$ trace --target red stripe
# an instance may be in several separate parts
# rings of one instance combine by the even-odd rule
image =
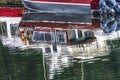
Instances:
[[[86,4],[90,4],[91,0],[29,0],[32,1],[36,1],[49,2],[55,2],[68,3],[77,3]]]
[[[5,7],[0,7],[0,16],[15,17],[19,17],[23,15],[22,14],[23,9],[21,8],[17,8]]]
[[[92,24],[81,24],[81,23],[51,23],[51,22],[24,22],[24,21],[21,21],[20,23],[19,26],[21,26],[21,27],[28,27],[29,26],[31,28],[35,27],[35,26],[42,26],[42,27],[46,27],[46,26],[51,28],[76,28],[77,27],[77,28],[83,28],[83,29],[93,29],[93,28],[98,28],[98,26],[94,26]],[[77,25],[77,26],[76,25]],[[76,27],[75,26],[76,26]]]

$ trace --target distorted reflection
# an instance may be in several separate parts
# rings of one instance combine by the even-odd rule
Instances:
[[[114,32],[119,31],[119,24],[119,15],[111,16],[101,15],[102,19],[100,23],[100,19],[92,18],[88,17],[88,19],[88,21],[87,21],[83,24],[84,21],[81,21],[78,25],[70,23],[70,22],[64,27],[58,28],[60,27],[51,27],[51,24],[54,22],[46,22],[47,25],[48,23],[50,27],[47,27],[43,25],[44,21],[39,22],[39,25],[36,25],[38,24],[33,22],[37,20],[32,21],[27,19],[31,24],[28,23],[24,21],[28,16],[26,13],[21,23],[22,25],[23,26],[18,25],[18,23],[10,23],[1,22],[1,26],[0,31],[2,36],[1,38],[3,45],[5,45],[9,47],[17,47],[22,49],[33,48],[41,48],[43,53],[49,53],[53,54],[58,53],[56,54],[68,53],[75,58],[79,58],[83,59],[90,58],[95,58],[93,57],[108,55],[109,53],[109,52],[106,54],[98,53],[100,52],[109,51],[109,47],[107,43],[107,40],[113,39],[117,39],[119,36],[119,32],[117,33],[113,33]],[[56,15],[53,17],[58,17],[58,15],[55,14],[57,13],[49,13],[52,15]],[[71,16],[65,16],[65,14],[64,17],[68,17],[72,18],[73,14],[69,15]],[[81,15],[83,18],[87,18],[83,16],[87,16],[86,15]],[[64,25],[67,23],[61,23],[58,25],[65,24]],[[35,15],[31,13],[29,13],[27,14],[33,15]],[[37,19],[41,19],[40,15]],[[42,17],[44,17],[44,15],[43,13],[40,13],[41,14],[43,15]],[[37,14],[38,15],[39,15],[39,13],[34,13]],[[59,16],[63,14],[60,13]],[[59,22],[59,18],[55,20],[58,20]],[[25,25],[22,23],[26,23],[26,25]],[[108,33],[112,33],[112,34],[106,34]],[[54,23],[56,25],[57,25],[59,24]],[[87,15],[89,17],[91,15]],[[97,23],[94,21],[98,21]],[[69,25],[73,25],[72,27]],[[51,19],[51,17],[48,18]],[[45,20],[47,20],[46,17]],[[33,27],[30,27],[31,25]],[[38,26],[41,25],[43,26]],[[47,12],[46,14],[48,14]],[[27,27],[28,25],[29,27]],[[31,18],[32,20],[32,17]],[[76,27],[73,27],[74,26]]]
[[[23,59],[23,63],[21,59],[20,60],[24,66],[23,68],[28,68],[32,69],[32,67],[36,68],[37,69],[33,69],[34,77],[30,77],[32,73],[32,70],[30,74],[28,69],[28,73],[27,80],[31,80],[30,78],[32,78],[32,80],[41,80],[68,80],[72,79],[70,80],[97,80],[98,77],[93,79],[94,78],[88,79],[90,74],[93,78],[93,73],[95,76],[95,74],[99,75],[99,71],[104,70],[104,69],[109,73],[110,73],[108,69],[107,71],[106,69],[109,65],[105,66],[105,68],[103,66],[104,63],[109,63],[109,59],[111,59],[111,54],[115,52],[114,51],[115,49],[118,53],[119,51],[119,32],[120,28],[119,19],[119,15],[101,15],[101,19],[92,17],[94,18],[89,17],[92,15],[87,15],[87,20],[85,22],[79,19],[74,22],[72,22],[72,20],[66,20],[66,22],[59,22],[62,21],[58,16],[64,15],[63,14],[59,13],[59,15],[55,13],[49,13],[52,15],[56,15],[57,18],[55,23],[54,21],[45,21],[41,20],[41,22],[37,22],[37,20],[32,21],[27,19],[27,21],[22,20],[20,25],[19,26],[19,21],[14,23],[0,22],[0,30],[1,40],[4,47],[2,46],[0,47],[7,49],[9,54],[10,54],[9,57],[14,56],[16,61],[17,59],[18,55]],[[70,19],[74,16],[72,13],[71,15],[65,16],[65,15],[62,17],[70,17]],[[13,63],[9,63],[7,64],[12,65],[16,68],[16,65],[20,63],[11,64]],[[31,55],[35,57],[31,59],[27,58],[31,56]],[[12,73],[8,72],[8,73],[14,77],[11,78],[15,78]],[[42,17],[46,17],[47,16],[42,13]],[[88,65],[94,67],[90,69],[89,69]],[[82,15],[83,19],[85,18],[86,15]],[[105,71],[100,73],[103,77],[102,73],[106,74],[105,73]],[[41,19],[40,15],[37,19],[39,20]],[[97,69],[93,66],[97,64]],[[18,76],[20,72],[21,72],[18,68]],[[41,72],[42,75],[43,73],[42,77],[39,78]],[[105,76],[104,76],[103,80],[107,80]],[[2,56],[6,59],[6,55]],[[35,75],[37,72],[38,69],[38,73],[37,76]],[[35,52],[37,51],[41,50],[40,51],[42,52]],[[30,13],[28,14],[32,15],[34,14]],[[38,15],[40,13],[34,13]],[[31,19],[35,17],[32,17],[28,19]],[[27,64],[24,63],[24,59],[25,61]],[[69,69],[68,73],[66,70]],[[26,61],[26,57],[27,59],[29,61]],[[34,62],[29,62],[32,60]],[[26,18],[24,15],[24,19]],[[51,16],[49,19],[51,20]],[[38,59],[42,59],[41,61]],[[70,77],[66,77],[66,75],[68,76]],[[38,78],[40,79],[36,79],[36,77]],[[48,26],[44,25],[47,24]],[[24,70],[23,73],[25,74]],[[3,52],[0,53],[3,54]],[[16,54],[11,54],[14,53]],[[28,54],[31,53],[33,54]]]
[[[44,61],[44,69],[45,71],[43,72],[47,73],[45,75],[45,80],[50,80],[54,79],[54,76],[57,75],[63,74],[61,73],[65,71],[64,70],[65,67],[69,67],[73,65],[73,63],[72,62],[73,58],[70,54],[66,53],[68,54],[58,54],[60,53],[56,54],[57,53],[50,55],[46,55],[46,53],[44,57],[43,55],[44,59],[43,57]]]
[[[120,1],[118,0],[99,0],[99,5],[101,13],[104,14],[109,13],[107,14],[112,14],[113,12],[120,13],[120,9],[119,4]]]
[[[104,32],[105,33],[109,33],[116,32],[120,30],[120,26],[119,21],[120,16],[118,15],[110,16],[106,16],[102,15],[101,24],[101,28]]]

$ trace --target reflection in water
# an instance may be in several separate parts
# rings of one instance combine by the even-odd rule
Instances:
[[[101,22],[101,29],[106,33],[110,33],[115,32],[120,30],[120,26],[119,21],[120,16],[119,15],[111,16],[106,16],[108,15],[104,16],[103,14]]]
[[[0,73],[1,77],[0,75],[0,80],[44,80],[43,73],[44,75],[43,67],[42,63],[41,65],[43,58],[42,60],[42,55],[41,55],[39,50],[35,50],[31,49],[32,50],[26,50],[22,51],[18,49],[11,48],[11,49],[7,47],[4,47],[0,42]]]
[[[64,68],[70,67],[70,64],[72,67],[72,56],[65,54],[66,55],[61,55],[57,56],[59,55],[46,56],[45,58],[47,71],[46,70],[47,74],[48,75],[45,75],[49,77],[45,80],[51,79],[50,80],[55,78],[53,77],[57,74],[58,75],[62,74],[63,71],[64,73]]]
[[[105,13],[111,14],[112,12],[119,13],[120,13],[119,3],[120,1],[118,0],[99,0],[99,6],[102,14],[107,14]]]
[[[30,27],[29,23],[27,26],[29,27],[20,26],[19,27],[17,23],[13,24],[6,24],[5,22],[1,22],[0,34],[1,34],[0,53],[0,80],[119,80],[120,75],[119,70],[119,62],[120,64],[119,55],[120,51],[119,50],[120,45],[118,44],[120,43],[119,38],[119,32],[115,33],[112,33],[120,29],[119,28],[119,16],[114,16],[110,17],[108,16],[102,18],[101,23],[99,22],[95,23],[93,18],[92,21],[87,22],[83,24],[83,22],[79,23],[79,27],[75,24],[71,24],[71,22],[68,22],[67,26],[69,25],[70,27],[63,28],[53,27],[49,27],[43,26],[44,21],[42,22],[41,23],[42,27],[40,26]],[[45,22],[51,26],[52,22],[48,22],[50,23]],[[59,25],[64,24],[64,27],[66,23],[59,23]],[[58,25],[56,22],[55,25]],[[97,20],[95,21],[99,21],[101,20]],[[9,32],[7,32],[8,30],[9,28]],[[32,26],[34,25],[33,23]],[[100,27],[98,26],[101,25]],[[107,34],[110,33],[112,34]]]
[[[44,55],[43,57],[39,49],[34,50],[36,49],[21,50],[12,48],[8,48],[1,45],[0,48],[0,69],[1,67],[0,72],[1,75],[0,79],[3,80],[25,80],[67,80],[65,79],[72,80],[96,80],[100,79],[100,80],[104,79],[109,80],[109,79],[114,80],[119,80],[119,74],[120,76],[119,69],[119,55],[119,49],[115,48],[112,51],[112,46],[111,48],[110,55],[108,56],[104,56],[99,58],[85,59],[79,60],[81,59],[74,58],[73,60],[72,56],[66,54],[66,55]],[[114,46],[115,44],[118,48],[119,46],[119,40],[117,44],[117,40],[112,42]]]

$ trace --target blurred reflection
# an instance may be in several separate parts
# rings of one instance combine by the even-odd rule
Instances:
[[[2,59],[1,63],[6,65],[5,69],[7,73],[7,69],[9,70],[7,75],[5,74],[3,75],[8,76],[8,75],[11,77],[6,77],[6,79],[10,79],[27,80],[59,80],[64,80],[68,79],[79,80],[87,80],[108,79],[107,75],[111,75],[115,73],[113,71],[117,68],[113,69],[113,65],[117,65],[117,63],[110,63],[111,57],[115,57],[110,55],[115,52],[112,52],[112,49],[116,50],[116,46],[118,49],[119,45],[119,40],[114,42],[113,40],[119,37],[118,33],[113,35],[104,33],[104,31],[97,27],[98,28],[85,28],[85,26],[83,26],[84,28],[77,27],[71,28],[61,28],[41,27],[37,26],[33,28],[34,27],[22,27],[17,25],[19,24],[11,24],[10,29],[11,30],[12,30],[8,36],[7,31],[7,26],[1,28],[1,39],[4,46],[7,46],[2,53],[0,53],[2,58],[0,59]],[[96,25],[96,26],[100,24],[100,22],[93,22],[97,24],[89,23],[90,26]],[[5,50],[9,51],[6,55],[4,54],[3,56],[3,54]],[[9,61],[10,60],[11,62],[4,63],[6,62],[5,60]],[[10,53],[8,57],[6,59],[7,54]],[[112,80],[114,78],[108,77]],[[43,52],[39,52],[40,49]],[[106,24],[102,24],[100,25],[105,25]],[[1,47],[2,50],[0,50],[1,51],[4,49],[2,48]],[[94,21],[98,21],[100,20],[96,20]],[[5,26],[5,23],[1,23],[4,24]],[[119,49],[118,52],[119,54]],[[109,55],[110,57],[107,56]],[[5,67],[0,67],[3,68]]]
[[[107,16],[107,17],[103,15],[102,16],[101,25],[101,29],[106,33],[110,33],[115,32],[120,30],[120,26],[119,21],[120,16],[119,15],[111,16]]]
[[[105,13],[109,14],[112,14],[113,12],[118,13],[120,13],[119,0],[99,0],[99,6],[102,14],[107,14]]]
[[[29,49],[25,50],[9,49],[7,47],[3,47],[1,43],[0,44],[0,66],[0,71],[1,75],[0,79],[3,80],[10,80],[8,79],[15,80],[64,80],[68,79],[79,80],[92,80],[103,79],[107,79],[118,80],[119,78],[119,69],[120,60],[119,58],[120,54],[119,50],[114,49],[114,51],[111,50],[109,56],[104,56],[99,58],[85,59],[79,60],[81,59],[72,58],[72,56],[67,53],[63,55],[56,55],[58,54],[49,55],[49,53],[44,54],[44,56],[42,56],[41,51],[40,53],[39,49]],[[116,43],[116,44],[120,45],[117,43]],[[107,53],[106,51],[105,53]]]
[[[104,80],[115,80],[117,79],[113,77],[119,77],[119,55],[120,51],[119,50],[120,47],[119,42],[120,34],[119,29],[120,31],[120,25],[119,21],[120,15],[118,15],[119,11],[120,13],[119,6],[116,1],[120,2],[118,1],[120,0],[100,0],[99,6],[101,7],[101,15],[94,13],[94,15],[99,15],[99,18],[94,16],[95,17],[90,17],[92,16],[87,14],[69,13],[51,13],[39,12],[41,13],[35,12],[25,13],[22,18],[21,22],[19,24],[19,21],[15,22],[11,20],[10,19],[11,22],[4,21],[0,21],[0,37],[2,41],[2,42],[0,46],[0,66],[1,70],[0,74],[5,78],[0,80],[99,80],[97,79]],[[117,76],[115,72],[115,70],[117,72]]]
[[[113,29],[115,30],[118,21],[116,21],[115,22],[109,29],[105,27],[105,28],[102,26],[108,26],[105,24],[109,23],[110,18],[103,20],[103,24],[101,24],[101,29],[102,27],[103,31],[101,30],[99,28],[99,24],[100,20],[98,20],[94,18],[91,19],[90,15],[84,14],[80,14],[74,13],[74,14],[70,13],[68,16],[68,13],[63,14],[61,13],[36,13],[32,12],[30,13],[26,13],[22,19],[20,25],[17,24],[19,23],[12,23],[8,25],[5,24],[7,23],[1,23],[1,25],[4,24],[4,26],[1,26],[0,32],[1,32],[2,37],[1,37],[3,45],[5,45],[9,47],[15,47],[23,49],[32,48],[40,48],[44,54],[47,53],[51,54],[49,55],[58,54],[64,54],[68,53],[75,58],[85,59],[88,58],[94,58],[94,57],[107,55],[110,53],[106,54],[103,53],[97,54],[102,51],[103,52],[109,50],[108,46],[106,41],[107,39],[103,32],[104,31],[109,32]],[[68,19],[63,20],[62,21],[61,17],[65,17]],[[52,15],[47,18],[46,19],[46,15]],[[36,15],[39,15],[39,17],[35,18]],[[53,20],[53,16],[55,17],[54,22]],[[83,17],[79,19],[80,16],[82,16]],[[74,19],[75,14],[76,16]],[[6,31],[10,30],[9,31],[9,32]],[[118,20],[118,18],[116,19],[117,20]],[[87,16],[87,20],[86,18]]]
[[[45,79],[46,80],[53,80],[55,75],[59,75],[62,74],[63,70],[64,72],[64,68],[69,67],[73,65],[72,60],[73,62],[73,57],[69,55],[71,54],[61,54],[63,55],[59,54],[54,54],[50,55],[43,55],[44,63],[43,61],[44,66],[44,70],[45,74],[44,73],[45,77],[44,75]]]

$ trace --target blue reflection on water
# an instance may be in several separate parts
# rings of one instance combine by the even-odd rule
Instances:
[[[110,16],[106,17],[106,19],[103,15],[104,18],[102,18],[101,23],[101,29],[106,33],[110,33],[114,31],[119,31],[120,30],[120,26],[119,22],[120,16],[118,15],[114,16],[116,17]]]

